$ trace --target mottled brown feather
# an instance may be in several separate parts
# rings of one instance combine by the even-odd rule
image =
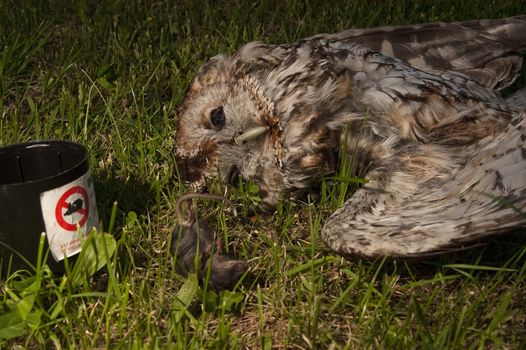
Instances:
[[[416,257],[461,248],[487,236],[503,233],[526,224],[526,136],[524,90],[505,100],[497,91],[515,81],[522,63],[519,53],[526,45],[526,15],[506,19],[348,30],[340,33],[319,35],[287,45],[248,44],[230,56],[215,56],[202,67],[191,84],[178,114],[176,157],[190,181],[198,187],[219,171],[221,179],[228,183],[234,173],[258,184],[265,207],[273,207],[281,199],[309,188],[324,176],[335,172],[342,151],[355,159],[353,175],[364,175],[370,181],[329,217],[322,231],[324,242],[338,253],[368,256]],[[224,110],[225,124],[220,128],[210,127],[210,111],[219,107]],[[238,143],[239,135],[262,129],[267,131],[261,135]]]

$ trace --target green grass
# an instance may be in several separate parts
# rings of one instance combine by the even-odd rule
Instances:
[[[301,1],[200,3],[195,1],[23,1],[1,1],[0,5],[0,145],[39,139],[67,139],[82,143],[89,149],[91,169],[95,176],[99,214],[106,229],[109,224],[114,201],[118,201],[116,223],[116,252],[104,268],[91,277],[69,273],[65,277],[53,275],[42,265],[33,278],[23,271],[1,279],[0,324],[11,314],[24,321],[10,334],[18,337],[0,340],[1,348],[175,348],[322,348],[343,349],[366,348],[419,348],[454,349],[517,348],[526,347],[526,242],[521,231],[469,251],[422,261],[380,261],[346,260],[325,249],[319,237],[321,226],[352,185],[323,185],[321,197],[311,202],[284,202],[272,217],[232,218],[222,204],[200,202],[200,214],[213,214],[209,220],[232,255],[248,261],[250,272],[236,290],[218,295],[196,285],[196,280],[176,275],[168,249],[169,236],[175,223],[175,201],[187,190],[177,179],[173,155],[176,109],[193,74],[207,57],[223,52],[231,52],[252,40],[281,43],[322,32],[332,32],[353,26],[368,26],[497,17],[526,13],[524,1],[435,1],[426,3],[411,1],[332,1],[307,4]],[[249,187],[229,192],[237,203],[247,204],[257,199]]]

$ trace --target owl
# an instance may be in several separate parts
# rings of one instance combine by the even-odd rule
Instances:
[[[248,43],[233,54],[212,56],[197,72],[177,113],[176,156],[180,176],[202,191],[208,179],[218,176],[225,184],[236,184],[239,177],[258,184],[264,209],[272,209],[277,202],[313,188],[324,178],[338,171],[343,156],[352,161],[351,171],[367,180],[323,225],[321,236],[326,245],[339,254],[365,257],[419,257],[465,247],[483,238],[526,225],[526,89],[505,98],[498,91],[512,84],[520,73],[522,62],[521,51],[526,48],[526,19],[525,15],[502,19],[349,30],[334,34],[321,34],[289,44],[275,45],[258,42]]]

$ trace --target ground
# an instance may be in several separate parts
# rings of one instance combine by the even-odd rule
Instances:
[[[175,224],[175,201],[188,189],[178,180],[173,154],[176,110],[194,73],[207,58],[221,52],[232,52],[252,39],[281,44],[322,32],[333,32],[352,27],[504,17],[526,12],[524,1],[363,1],[259,1],[223,1],[206,3],[194,1],[28,1],[3,1],[0,5],[0,145],[38,139],[68,139],[88,147],[102,227],[116,236],[115,253],[105,266],[91,277],[70,272],[63,278],[40,266],[35,278],[24,272],[2,277],[0,348],[234,348],[352,348],[517,348],[526,347],[526,240],[522,230],[467,251],[421,261],[404,261],[345,259],[324,248],[319,236],[322,223],[352,190],[350,184],[323,183],[319,197],[281,204],[272,216],[248,216],[246,210],[235,219],[222,203],[200,202],[199,213],[210,215],[209,222],[223,239],[224,248],[233,256],[248,261],[249,273],[235,290],[218,295],[198,285],[194,278],[176,275],[168,248],[169,236]],[[244,208],[258,200],[252,186],[228,190],[229,197]],[[115,226],[109,222],[117,200]],[[210,190],[218,194],[225,189],[218,185]],[[524,85],[524,78],[514,86]]]

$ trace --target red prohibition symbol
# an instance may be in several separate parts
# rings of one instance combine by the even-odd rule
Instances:
[[[89,199],[86,190],[80,186],[74,186],[66,191],[60,198],[57,203],[55,210],[55,215],[57,223],[65,230],[70,231],[77,231],[77,225],[81,227],[85,224],[88,218],[89,210]],[[66,219],[66,217],[77,213],[83,215],[77,222],[69,223]],[[74,200],[72,198],[68,201],[69,198],[78,193],[81,197]]]

